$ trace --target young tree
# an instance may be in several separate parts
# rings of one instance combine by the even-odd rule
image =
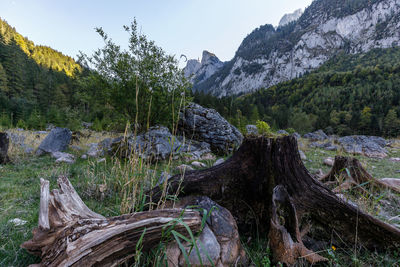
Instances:
[[[130,34],[128,50],[124,50],[113,42],[101,28],[96,29],[105,42],[105,46],[97,51],[92,57],[83,56],[94,70],[91,75],[86,81],[84,88],[88,93],[95,95],[89,102],[99,104],[117,114],[120,119],[137,122],[141,127],[159,124],[171,126],[176,122],[179,109],[185,104],[187,91],[190,85],[185,78],[182,71],[178,68],[177,61],[173,56],[168,55],[152,41],[148,40],[146,36],[138,32],[136,19],[130,26],[124,26],[125,30]]]

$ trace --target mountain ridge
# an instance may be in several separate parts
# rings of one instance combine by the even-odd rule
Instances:
[[[226,63],[209,78],[201,82],[194,83],[194,90],[212,94],[219,97],[230,95],[235,95],[252,92],[298,77],[317,68],[336,54],[340,52],[345,52],[349,54],[364,53],[375,48],[387,48],[400,45],[400,3],[395,0],[335,0],[331,1],[323,0],[316,0],[307,8],[298,20],[276,29],[271,25],[264,25],[256,29],[244,39],[232,60]]]

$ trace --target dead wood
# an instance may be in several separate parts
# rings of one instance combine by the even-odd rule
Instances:
[[[186,172],[185,176],[177,175],[169,179],[166,190],[166,194],[174,194],[180,189],[180,196],[194,195],[207,196],[229,210],[237,221],[241,233],[258,233],[265,236],[269,235],[273,253],[275,258],[287,264],[292,264],[293,260],[304,256],[311,264],[325,259],[317,255],[306,257],[311,251],[303,245],[302,239],[306,236],[311,236],[313,240],[324,240],[339,247],[360,244],[371,250],[387,250],[400,248],[400,230],[377,219],[338,198],[333,192],[311,176],[303,164],[298,153],[297,142],[293,136],[279,138],[251,137],[246,138],[240,148],[230,159],[219,165],[205,170]],[[156,203],[165,195],[162,184],[149,191],[149,201]],[[309,234],[304,230],[299,229],[310,229]]]
[[[116,266],[133,257],[139,240],[144,232],[141,244],[143,251],[150,249],[161,241],[166,227],[175,224],[174,230],[188,237],[186,226],[176,221],[179,219],[190,228],[192,232],[199,232],[201,225],[201,219],[198,212],[192,210],[170,209],[136,213],[116,217],[106,218],[90,210],[84,203],[66,177],[60,177],[58,181],[59,188],[49,192],[49,182],[41,178],[41,189],[39,225],[33,232],[33,238],[21,245],[22,247],[42,258],[41,266]]]
[[[364,168],[358,159],[349,157],[337,156],[336,155],[334,164],[332,168],[329,173],[320,179],[320,181],[330,183],[330,182],[340,184],[332,191],[336,192],[340,192],[344,190],[347,190],[355,186],[363,185],[367,187],[371,188],[371,190],[378,189],[390,189],[397,192],[400,192],[400,188],[399,184],[387,179],[376,179],[369,174]],[[363,187],[357,187],[359,189],[364,191]]]

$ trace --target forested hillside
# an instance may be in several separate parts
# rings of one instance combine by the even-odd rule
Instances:
[[[77,105],[76,90],[76,77],[81,75],[82,69],[73,59],[57,51],[45,46],[37,46],[31,41],[21,35],[6,22],[0,19],[0,124],[34,128],[43,128],[46,122],[62,124],[67,124],[71,122],[71,119],[75,118],[74,109]]]
[[[356,133],[392,136],[400,135],[399,107],[400,95],[400,49],[395,47],[390,49],[375,49],[366,54],[349,55],[339,54],[317,70],[300,78],[279,84],[252,94],[236,98],[230,97],[219,99],[196,93],[195,100],[203,105],[214,107],[241,129],[248,123],[254,123],[257,119],[265,120],[276,128],[293,128],[298,131],[305,132],[322,128],[328,132],[343,135]]]

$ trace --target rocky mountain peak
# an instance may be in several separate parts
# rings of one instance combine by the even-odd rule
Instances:
[[[190,78],[191,82],[198,83],[202,82],[210,77],[223,66],[224,63],[218,59],[216,55],[208,51],[204,50],[202,56],[201,62],[195,59],[188,60],[186,67],[184,69],[184,73],[186,77]]]
[[[285,14],[281,19],[279,23],[279,27],[285,26],[286,25],[290,23],[299,19],[303,13],[303,9],[298,9],[293,12],[294,13]]]
[[[243,94],[253,92],[263,88],[268,88],[281,82],[290,80],[316,69],[337,54],[342,53],[348,54],[365,53],[373,49],[381,49],[400,46],[400,0],[315,0],[296,21],[277,28],[267,24],[256,29],[245,38],[231,61],[225,63],[210,75],[208,79],[200,79],[194,80],[194,90],[206,92],[220,97],[225,96]]]

